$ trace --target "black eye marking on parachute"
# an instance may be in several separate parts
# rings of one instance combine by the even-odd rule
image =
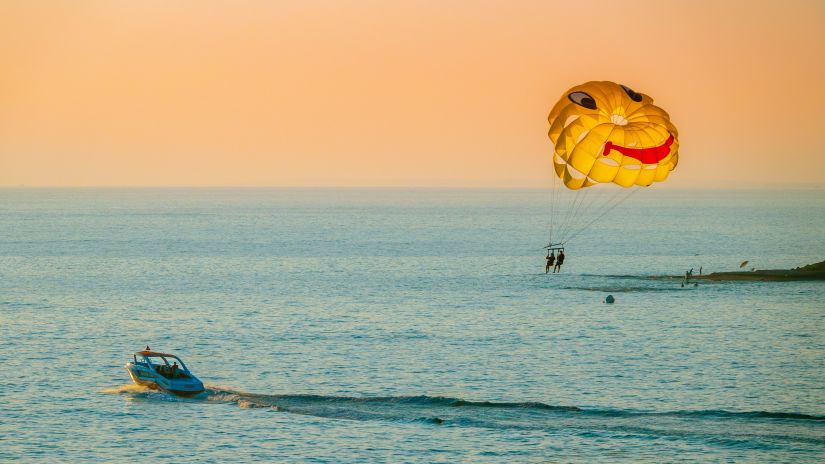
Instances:
[[[642,95],[636,92],[630,88],[624,85],[621,85],[621,86],[632,100],[636,102],[641,102],[643,97],[642,96]]]
[[[568,95],[569,99],[574,103],[589,109],[598,109],[595,101],[589,94],[582,92],[573,92]]]

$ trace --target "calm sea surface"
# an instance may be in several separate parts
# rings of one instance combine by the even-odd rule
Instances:
[[[543,247],[548,239],[549,203],[547,191],[188,189],[0,189],[0,461],[60,462],[216,462],[260,460],[290,462],[508,462],[679,461],[822,462],[825,458],[825,282],[702,283],[697,287],[651,276],[738,269],[740,261],[761,269],[793,267],[825,259],[825,191],[641,191],[570,242],[562,275],[544,275]],[[131,386],[124,366],[133,352],[146,346],[179,354],[209,388],[203,395],[189,400]],[[615,305],[602,303],[607,294],[615,295]]]

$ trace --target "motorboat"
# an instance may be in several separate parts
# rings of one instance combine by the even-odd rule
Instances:
[[[192,373],[178,356],[172,354],[152,351],[147,345],[145,350],[134,353],[133,360],[129,361],[125,366],[133,381],[137,384],[151,388],[165,391],[182,396],[191,396],[204,391],[203,383]]]

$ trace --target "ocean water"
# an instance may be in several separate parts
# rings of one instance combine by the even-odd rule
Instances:
[[[0,461],[56,462],[225,462],[229,461],[324,462],[825,462],[825,282],[730,282],[681,286],[678,279],[649,279],[656,276],[738,269],[740,261],[761,269],[793,267],[825,259],[825,190],[705,191],[644,190],[634,195],[569,243],[562,274],[544,275],[543,246],[548,240],[548,192],[539,190],[39,189],[0,189]],[[179,354],[209,388],[191,400],[133,386],[123,366],[143,346]],[[613,306],[602,303],[609,293],[617,298]]]

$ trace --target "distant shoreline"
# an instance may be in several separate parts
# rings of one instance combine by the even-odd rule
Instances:
[[[726,272],[719,272],[703,275],[697,275],[691,276],[690,280],[731,281],[796,281],[825,280],[825,261],[793,269],[765,270],[742,271]],[[675,276],[672,278],[683,279],[685,276]]]

